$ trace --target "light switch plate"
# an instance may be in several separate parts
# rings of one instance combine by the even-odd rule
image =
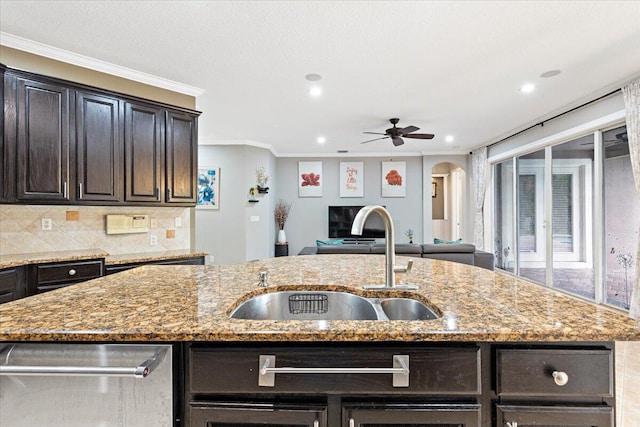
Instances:
[[[44,231],[48,231],[52,230],[52,220],[49,218],[42,218],[41,221],[41,229]]]
[[[155,235],[149,235],[149,242],[150,246],[153,246],[157,245],[157,236]]]
[[[182,227],[182,217],[175,217],[174,219],[174,223],[175,227]]]

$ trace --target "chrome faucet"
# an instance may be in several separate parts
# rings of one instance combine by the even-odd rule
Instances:
[[[377,205],[370,205],[361,208],[355,217],[352,225],[351,234],[356,235],[361,235],[363,230],[365,221],[371,213],[375,212],[382,218],[385,230],[385,285],[368,285],[364,287],[367,289],[387,289],[391,288],[402,289],[417,289],[416,285],[396,285],[395,280],[395,272],[402,272],[408,273],[411,270],[413,263],[411,259],[406,266],[395,266],[395,238],[393,221],[390,214],[384,207]]]

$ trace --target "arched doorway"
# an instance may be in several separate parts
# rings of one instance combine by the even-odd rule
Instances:
[[[465,234],[463,217],[466,173],[460,166],[453,163],[447,162],[442,162],[433,166],[431,176],[432,214],[432,234],[434,238],[451,241],[461,238]]]

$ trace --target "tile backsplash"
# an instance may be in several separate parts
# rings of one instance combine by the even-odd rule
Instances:
[[[154,207],[71,206],[29,205],[0,205],[0,255],[68,250],[101,249],[113,255],[118,254],[186,249],[190,249],[190,208]],[[106,214],[148,214],[153,226],[157,221],[157,228],[150,228],[148,233],[112,235],[106,235],[105,218]],[[51,231],[42,231],[42,219],[51,219]],[[157,245],[150,246],[150,235],[157,236]],[[181,218],[181,227],[175,227],[175,218]]]

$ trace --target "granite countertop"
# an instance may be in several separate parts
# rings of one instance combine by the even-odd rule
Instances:
[[[64,251],[17,254],[0,255],[0,269],[20,266],[24,265],[83,260],[90,259],[105,258],[105,265],[112,265],[160,260],[165,260],[208,255],[206,252],[187,250],[157,251],[153,252],[135,253],[112,255],[105,251],[100,249],[88,249],[84,250]]]
[[[640,322],[607,308],[580,300],[506,274],[457,263],[427,259],[415,259],[411,274],[398,274],[398,283],[418,284],[418,291],[386,291],[385,295],[412,295],[440,311],[440,319],[424,321],[276,321],[232,319],[227,316],[240,302],[260,293],[296,289],[346,290],[365,296],[382,296],[379,291],[362,291],[361,284],[382,283],[384,276],[384,257],[367,255],[325,255],[274,258],[233,265],[211,266],[146,266],[0,305],[0,341],[22,340],[45,341],[613,341],[640,340]],[[269,288],[256,287],[260,270],[269,271]],[[398,263],[406,263],[406,258],[398,256]]]
[[[114,265],[161,260],[180,259],[178,258],[205,256],[208,255],[208,252],[185,250],[171,250],[171,251],[135,253],[111,255],[107,256],[105,260],[105,265]]]
[[[0,268],[5,268],[16,267],[24,265],[55,262],[74,261],[90,259],[105,258],[109,254],[101,249],[88,249],[84,250],[62,251],[18,254],[0,255]]]

